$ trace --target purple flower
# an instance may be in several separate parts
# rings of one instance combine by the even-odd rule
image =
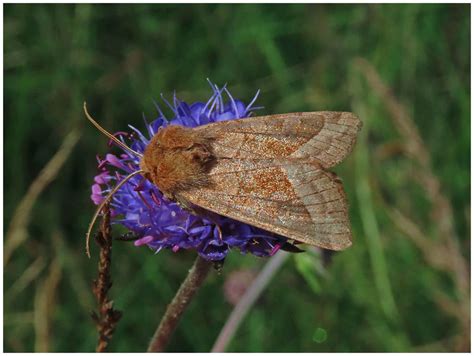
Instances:
[[[220,215],[206,217],[196,216],[181,208],[174,202],[167,200],[154,184],[138,175],[132,178],[115,193],[110,203],[113,223],[119,223],[135,233],[138,237],[134,246],[146,245],[157,252],[165,248],[176,252],[182,249],[195,249],[204,259],[217,261],[224,259],[232,247],[238,248],[243,253],[251,253],[258,256],[271,256],[286,243],[286,238]],[[131,134],[127,135],[122,132],[116,134],[124,143],[126,138],[132,150],[142,153],[152,137],[157,133],[158,129],[171,123],[189,127],[194,127],[208,123],[248,117],[257,108],[253,106],[259,91],[248,105],[239,100],[235,100],[225,87],[219,88],[210,82],[213,93],[207,103],[197,102],[190,105],[181,101],[174,95],[172,105],[164,97],[163,100],[173,113],[173,118],[168,120],[157,105],[159,115],[157,119],[146,125],[146,135],[130,125]],[[139,158],[127,152],[122,152],[119,156],[108,153],[103,161],[98,157],[99,174],[95,176],[91,197],[95,205],[100,204],[113,187],[127,175],[139,169]],[[224,104],[223,91],[230,99]],[[219,233],[219,227],[222,232],[222,237]]]

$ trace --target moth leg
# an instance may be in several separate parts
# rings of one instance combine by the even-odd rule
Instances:
[[[223,241],[223,237],[222,230],[220,226],[216,221],[215,224],[215,225],[218,231],[219,235],[219,240],[222,241]]]

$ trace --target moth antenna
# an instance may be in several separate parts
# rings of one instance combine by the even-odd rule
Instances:
[[[139,174],[145,173],[145,170],[139,170],[129,174],[129,175],[124,178],[121,182],[117,184],[98,207],[94,214],[89,226],[88,230],[86,234],[86,253],[89,258],[91,257],[90,252],[89,244],[91,232],[94,225],[100,213],[104,207],[111,199],[121,186],[122,186],[129,180],[133,177]]]
[[[140,153],[132,149],[125,144],[119,140],[113,135],[111,134],[98,124],[90,115],[87,110],[86,102],[84,102],[84,106],[83,104],[85,114],[88,120],[102,133],[112,140],[118,145],[122,148],[141,158],[144,156]]]

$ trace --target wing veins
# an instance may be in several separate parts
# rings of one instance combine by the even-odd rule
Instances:
[[[305,184],[307,184],[323,179],[319,176],[311,180],[299,182],[299,184],[293,184],[293,188],[298,188]],[[325,177],[326,177],[332,181],[330,177],[324,176]],[[291,177],[293,178],[297,175],[295,175]]]
[[[333,154],[329,153],[327,149],[322,149],[316,146],[312,145],[311,142],[307,142],[307,144],[310,144],[310,146],[314,148],[319,150],[319,153],[324,153],[332,157],[336,158],[336,160],[340,160],[341,159],[340,156],[337,156]],[[339,151],[344,154],[346,152],[343,152]],[[328,146],[331,147],[331,145]],[[298,152],[298,151],[299,150],[295,151]]]
[[[338,201],[343,200],[343,197],[340,197],[340,198],[332,200],[320,202],[312,204],[307,204],[304,206],[314,206],[330,203]]]
[[[354,136],[357,134],[357,131],[352,132],[353,131],[347,131],[343,132],[329,129],[328,127],[324,126],[322,130],[319,132],[323,132],[321,131],[325,130],[333,132],[338,133],[345,136],[349,136],[346,132],[350,132],[352,134],[354,134],[350,136]]]
[[[311,193],[300,197],[301,199],[314,195],[326,192],[327,191],[335,189],[339,189],[338,188],[337,186],[333,186],[329,188],[328,188],[315,192],[313,192]]]
[[[315,135],[311,140],[306,143],[308,143],[312,141],[315,141],[323,143],[329,146],[329,147],[333,147],[337,148],[339,152],[344,153],[346,152],[347,147],[343,147],[336,145],[335,145],[330,142],[325,141],[321,140],[318,140],[316,137],[320,135]],[[325,137],[331,137],[329,136],[322,136]],[[311,145],[314,147],[317,147],[315,146]]]
[[[344,141],[339,138],[341,137],[336,137],[333,135],[324,135],[323,132],[318,133],[318,136],[327,137],[347,145],[349,144],[349,145],[352,143]],[[348,135],[343,135],[346,136],[350,136]]]

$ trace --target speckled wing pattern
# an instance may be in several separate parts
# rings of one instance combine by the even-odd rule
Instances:
[[[181,197],[192,203],[225,216],[241,221],[304,243],[334,250],[340,250],[350,246],[352,239],[346,198],[341,181],[335,174],[326,170],[342,161],[351,151],[361,126],[360,120],[350,112],[308,112],[256,117],[215,123],[195,128],[211,139],[212,149],[217,161],[209,173],[210,185],[204,188],[197,188],[179,193]]]

